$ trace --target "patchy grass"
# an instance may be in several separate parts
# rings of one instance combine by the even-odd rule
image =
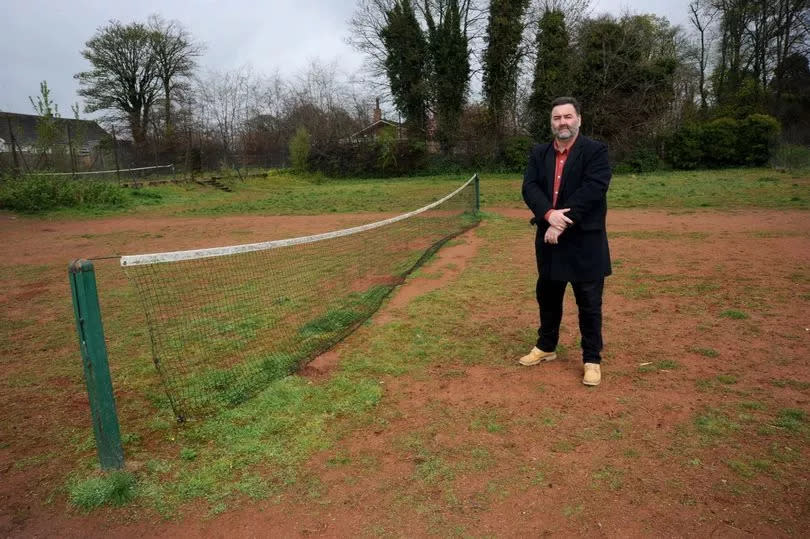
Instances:
[[[807,420],[807,414],[804,410],[791,408],[786,408],[779,411],[774,425],[793,433],[803,431]]]
[[[647,364],[642,364],[638,366],[638,371],[644,373],[660,371],[678,370],[682,366],[675,360],[665,359],[654,362],[650,362]]]
[[[694,424],[698,433],[704,442],[711,443],[718,443],[728,437],[739,429],[739,424],[734,422],[722,411],[715,409],[708,409],[694,417]]]
[[[69,497],[72,504],[86,511],[106,505],[118,506],[126,504],[135,498],[137,494],[137,483],[135,477],[130,472],[114,471],[103,475],[75,481],[68,487]]]
[[[788,498],[807,455],[807,416],[799,401],[808,387],[804,371],[740,369],[733,374],[710,369],[716,356],[733,358],[759,341],[800,368],[803,327],[787,306],[806,288],[805,274],[791,265],[776,282],[768,311],[761,306],[756,276],[728,278],[726,265],[700,277],[635,256],[637,241],[688,248],[696,242],[730,240],[759,241],[748,234],[714,230],[699,234],[662,231],[618,234],[614,243],[621,257],[610,282],[605,357],[611,378],[596,392],[581,392],[577,365],[565,364],[579,348],[575,309],[567,308],[558,354],[562,360],[539,370],[517,371],[514,362],[535,339],[534,261],[520,250],[531,249],[531,229],[521,220],[489,215],[475,234],[482,240],[477,256],[445,287],[414,299],[383,324],[374,319],[361,326],[340,349],[340,363],[326,378],[285,377],[237,407],[180,427],[172,422],[154,375],[141,313],[132,308],[134,296],[111,273],[100,277],[115,382],[128,460],[144,463],[133,475],[130,506],[112,517],[131,518],[177,517],[189,507],[211,517],[257,499],[267,503],[305,503],[317,519],[348,501],[340,496],[347,487],[370,492],[385,510],[362,512],[364,530],[383,535],[401,535],[405,518],[413,535],[476,534],[477,524],[494,509],[506,513],[527,499],[541,500],[544,512],[571,520],[559,533],[584,533],[593,506],[611,509],[618,493],[646,512],[655,504],[696,504],[686,484],[717,497],[732,519],[743,511],[756,516],[773,513],[795,528],[796,519],[774,508]],[[0,340],[8,345],[2,362],[19,356],[38,368],[49,368],[46,381],[19,367],[3,386],[7,407],[37,391],[56,414],[80,392],[82,380],[75,370],[75,331],[61,291],[46,302],[60,307],[59,315],[42,310],[42,304],[12,324],[9,313],[0,314]],[[88,425],[71,420],[47,432],[65,450],[44,461],[33,451],[16,474],[79,465],[66,488],[96,478],[93,440]],[[167,194],[147,208],[133,207],[133,216],[152,212],[221,215],[248,203],[248,211],[282,211],[281,202],[256,202],[270,188],[245,182],[233,193],[176,205]],[[308,183],[300,179],[288,198],[310,189],[297,204],[325,202],[335,209],[352,208],[351,193],[377,190],[373,181]],[[407,207],[446,189],[453,181],[420,192],[403,178],[381,188],[390,198],[377,207]],[[24,284],[64,278],[64,268],[30,266],[0,269],[0,277]],[[618,176],[610,195],[637,188],[622,203],[670,196],[643,179]],[[517,177],[491,177],[491,205],[500,200],[520,206]],[[342,316],[330,312],[300,330],[314,336],[339,329]],[[757,319],[761,334],[717,312],[730,305]],[[444,390],[469,386],[469,401],[446,398]],[[752,506],[765,481],[772,497]],[[791,191],[790,181],[756,183]],[[774,333],[774,315],[791,318]],[[19,451],[16,437],[0,448]],[[332,205],[325,187],[339,191]],[[485,389],[472,389],[484,372]],[[640,376],[658,371],[678,371],[670,375]],[[741,331],[725,336],[730,324]],[[86,239],[103,244],[109,236]],[[3,418],[2,430],[14,425]],[[38,330],[45,323],[53,332]]]
[[[690,351],[705,357],[711,358],[715,358],[720,355],[718,351],[712,348],[708,347],[690,347],[689,350]]]
[[[720,313],[720,316],[723,317],[735,320],[739,320],[748,319],[749,315],[744,312],[737,310],[729,309],[731,310],[726,310]]]

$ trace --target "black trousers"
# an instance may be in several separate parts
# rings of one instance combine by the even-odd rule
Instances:
[[[601,330],[602,322],[602,296],[604,284],[604,278],[595,281],[577,282],[571,282],[577,304],[583,356],[583,363],[600,363],[603,343]],[[538,333],[537,348],[548,352],[556,350],[559,339],[559,333],[563,310],[563,298],[568,282],[543,279],[542,277],[537,280],[536,294],[540,312],[540,326]]]

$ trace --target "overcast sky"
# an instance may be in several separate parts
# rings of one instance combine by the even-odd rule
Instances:
[[[158,13],[165,19],[177,19],[197,41],[205,44],[207,52],[198,60],[203,69],[227,70],[250,64],[256,73],[271,75],[277,71],[285,79],[303,71],[314,58],[326,63],[336,62],[342,72],[348,75],[360,69],[363,60],[345,41],[348,31],[348,22],[354,11],[357,0],[199,0],[195,1],[137,0],[76,0],[70,1],[26,0],[18,1],[4,0],[3,16],[0,20],[0,49],[4,63],[0,72],[0,111],[34,113],[28,97],[39,95],[39,82],[46,79],[63,118],[71,116],[70,106],[78,101],[83,108],[73,74],[89,69],[89,63],[79,55],[86,41],[112,18],[127,24],[134,21],[144,22],[150,14]],[[653,13],[666,17],[674,24],[686,25],[688,0],[591,0],[592,14]]]

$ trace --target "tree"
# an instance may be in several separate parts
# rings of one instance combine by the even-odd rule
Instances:
[[[426,39],[413,10],[410,0],[398,0],[386,14],[386,24],[381,33],[386,52],[385,66],[395,104],[406,118],[406,125],[413,137],[424,134],[429,91],[428,87],[426,59],[427,47]]]
[[[483,96],[487,105],[495,135],[499,140],[504,133],[505,117],[516,90],[518,68],[521,55],[520,45],[523,28],[523,16],[530,0],[491,0],[486,35],[486,48],[483,58]]]
[[[81,86],[79,94],[86,99],[85,112],[106,111],[115,111],[121,114],[128,124],[137,150],[143,152],[151,112],[160,90],[160,75],[153,49],[153,34],[145,25],[136,22],[125,26],[116,20],[111,20],[109,25],[98,29],[95,35],[85,44],[86,48],[80,54],[91,63],[92,69],[75,75]]]
[[[545,12],[539,23],[536,40],[536,62],[532,87],[532,91],[529,101],[529,116],[530,124],[529,129],[535,140],[546,140],[550,137],[549,118],[549,105],[553,99],[562,95],[569,95],[571,89],[569,40],[564,14],[560,11],[554,10]]]
[[[289,150],[291,163],[294,169],[305,172],[308,168],[308,161],[311,147],[310,144],[310,135],[306,128],[299,127],[289,144]]]
[[[246,126],[249,119],[255,116],[260,93],[258,80],[249,67],[244,66],[235,70],[224,72],[210,71],[205,78],[198,79],[196,86],[198,117],[209,137],[217,142],[224,155],[225,165],[233,165],[235,152],[240,141],[240,135]]]
[[[793,53],[785,58],[781,64],[777,67],[771,84],[771,89],[773,93],[771,109],[780,120],[783,126],[786,139],[797,144],[810,144],[810,64],[807,57],[797,53]]]
[[[468,41],[466,33],[466,15],[470,6],[466,2],[460,7],[458,0],[449,0],[446,4],[438,6],[438,23],[434,19],[429,7],[425,5],[425,16],[428,29],[428,45],[431,70],[430,75],[432,92],[438,123],[438,140],[443,151],[448,153],[454,144],[462,110],[466,100],[469,78],[469,60]]]
[[[172,102],[177,93],[189,89],[188,80],[193,74],[196,65],[195,58],[201,55],[203,47],[194,43],[186,30],[176,21],[166,21],[155,13],[148,19],[148,28],[151,32],[152,46],[157,72],[163,91],[163,100],[165,132],[167,139],[171,139],[173,133]]]
[[[372,80],[381,80],[387,78],[386,60],[388,55],[382,34],[387,26],[387,13],[392,10],[397,3],[397,0],[357,0],[357,6],[352,17],[349,21],[349,35],[346,40],[351,46],[363,54],[366,59],[365,67]]]
[[[50,164],[50,160],[49,156],[55,152],[57,143],[62,136],[58,129],[58,120],[60,117],[57,104],[52,101],[50,97],[50,91],[46,81],[40,82],[40,93],[35,102],[33,98],[28,96],[34,110],[38,117],[37,122],[37,138],[36,145],[40,156],[40,160],[44,159],[46,166]]]
[[[706,43],[709,39],[708,32],[716,12],[703,0],[692,0],[688,6],[689,12],[689,21],[697,33],[699,42],[698,49],[695,55],[698,63],[699,79],[698,88],[700,99],[700,110],[705,113],[708,108],[706,77],[707,67],[709,59],[709,51],[711,43]]]
[[[672,28],[667,20],[653,15],[626,16],[619,20],[606,16],[584,22],[578,37],[577,54],[580,62],[575,74],[575,95],[581,98],[585,108],[583,116],[583,131],[610,141],[614,151],[622,152],[638,146],[638,140],[649,139],[671,107],[675,96],[674,79],[679,66],[677,38],[678,28]]]

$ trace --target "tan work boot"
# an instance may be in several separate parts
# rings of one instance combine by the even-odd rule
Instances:
[[[519,359],[519,364],[526,366],[531,366],[546,361],[554,360],[557,356],[555,352],[545,352],[534,346],[533,349],[526,355]]]
[[[584,370],[583,383],[584,385],[593,386],[599,385],[601,381],[601,371],[600,364],[592,363],[584,363]]]

